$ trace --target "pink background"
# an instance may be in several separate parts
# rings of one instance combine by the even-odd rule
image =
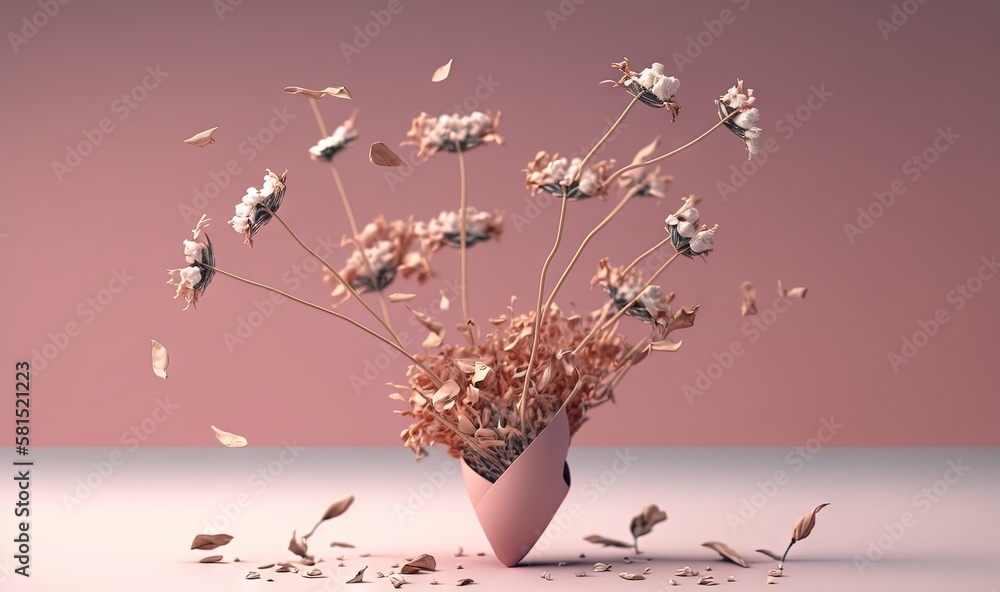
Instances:
[[[478,107],[502,111],[507,145],[482,147],[468,154],[471,205],[526,215],[522,168],[538,149],[574,154],[597,138],[628,102],[626,93],[596,84],[615,75],[609,64],[627,55],[637,68],[659,60],[681,79],[681,116],[671,125],[665,113],[637,106],[605,154],[624,162],[659,133],[665,150],[681,145],[717,121],[712,100],[742,76],[758,95],[762,128],[777,148],[737,191],[723,198],[718,188],[746,158],[741,142],[723,129],[664,167],[676,177],[667,202],[635,202],[589,248],[558,301],[590,309],[602,304],[602,294],[585,289],[599,256],[623,263],[662,238],[662,219],[690,192],[703,197],[702,218],[721,227],[709,264],[680,260],[659,282],[685,305],[702,304],[697,326],[684,332],[681,352],[661,355],[636,369],[618,391],[618,405],[597,410],[574,442],[591,445],[797,445],[818,434],[823,418],[842,424],[831,445],[997,445],[998,377],[995,365],[999,280],[989,280],[959,311],[948,295],[998,252],[992,104],[1000,86],[984,67],[997,58],[997,5],[926,3],[885,40],[876,21],[891,18],[892,2],[586,2],[553,28],[544,12],[560,10],[558,2],[402,2],[402,8],[348,64],[341,49],[386,3],[244,2],[220,19],[210,2],[68,3],[25,44],[0,51],[6,91],[3,110],[4,215],[0,221],[0,262],[4,276],[2,361],[9,367],[52,343],[66,345],[32,376],[34,445],[118,445],[166,399],[178,407],[145,438],[152,445],[213,445],[209,423],[245,435],[253,445],[277,445],[290,437],[305,445],[394,445],[404,424],[381,383],[401,380],[404,365],[398,359],[357,395],[350,381],[383,353],[378,344],[345,325],[285,302],[234,350],[223,341],[267,294],[218,276],[195,311],[172,299],[164,269],[182,266],[181,242],[194,224],[179,211],[233,159],[241,170],[206,207],[220,268],[290,289],[282,276],[306,257],[276,223],[264,228],[251,251],[225,223],[247,186],[259,186],[265,168],[289,171],[289,188],[281,213],[307,243],[339,238],[348,228],[330,176],[306,151],[320,137],[306,99],[281,92],[284,86],[347,85],[355,101],[322,100],[320,106],[330,129],[358,107],[361,141],[336,158],[359,218],[429,216],[457,207],[458,167],[453,155],[436,156],[391,190],[382,170],[367,162],[368,142],[397,145],[419,111],[440,114],[475,93],[481,75],[500,84]],[[558,211],[551,207],[520,233],[510,222],[502,241],[471,250],[472,309],[477,318],[500,315],[514,293],[521,311],[531,305],[542,260],[550,247]],[[739,283],[757,283],[762,313],[770,304],[777,279],[811,290],[753,341],[739,314]],[[572,202],[565,241],[548,285],[581,239],[613,204]],[[58,180],[51,166],[106,117],[114,127],[79,167]],[[907,188],[868,230],[850,242],[843,228],[897,179]],[[950,319],[896,373],[886,358],[942,308]],[[949,127],[961,137],[916,181],[902,166]],[[690,405],[683,392],[735,341],[746,350]],[[276,108],[295,116],[250,162],[239,144],[268,125]],[[118,99],[157,66],[169,75],[123,118]],[[18,0],[0,6],[4,33],[17,33],[39,4]],[[172,363],[168,382],[153,377],[149,365],[149,338],[167,345]],[[98,312],[89,305],[122,269],[134,278]],[[322,304],[330,302],[318,271],[292,293]],[[420,308],[437,300],[437,288],[398,281],[390,291],[415,291]],[[680,70],[673,61],[699,33],[712,42]],[[457,253],[443,252],[434,260],[441,279],[458,277]],[[217,125],[217,144],[198,150],[180,140]],[[726,8],[736,17],[716,38],[701,31]],[[456,63],[446,83],[430,84],[430,74],[451,57]],[[395,322],[417,344],[423,337],[398,308]],[[805,106],[814,86],[834,94],[812,111]],[[797,130],[779,122],[800,108],[809,118]],[[74,322],[80,333],[64,342],[56,334]],[[362,318],[357,302],[340,310]],[[339,265],[349,253],[340,249],[330,257]]]

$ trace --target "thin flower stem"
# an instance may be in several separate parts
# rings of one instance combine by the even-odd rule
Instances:
[[[531,381],[531,375],[536,357],[541,323],[544,316],[542,302],[544,291],[544,284],[548,268],[560,244],[565,221],[565,217],[568,201],[564,185],[563,193],[557,230],[555,240],[552,248],[542,267],[540,274],[535,317],[530,354],[524,378],[524,383],[519,405],[520,411],[521,431],[526,435],[525,415],[528,389]]]
[[[461,276],[460,281],[463,324],[467,324],[471,318],[468,303],[467,270],[467,231],[466,222],[467,200],[467,180],[464,153],[460,146],[456,152],[458,157],[460,177],[460,202],[459,221],[460,243],[460,258]],[[468,336],[475,349],[475,337],[471,327]]]
[[[616,171],[610,175],[604,183],[605,187],[622,174],[631,170],[647,166],[666,159],[677,154],[699,142],[736,115],[740,111],[734,111],[728,115],[699,136],[686,144],[670,152],[643,162],[628,165]]]
[[[621,277],[625,278],[633,268],[644,259],[663,246],[671,241],[671,237],[668,236],[639,256],[622,271]]]
[[[787,554],[796,541],[794,538],[793,538],[786,549],[778,565],[778,569],[783,569],[783,564],[787,556]]]
[[[601,332],[613,324],[625,314],[641,297],[643,293],[656,279],[681,253],[677,252],[666,261],[643,285],[638,291],[635,297],[613,316],[608,320],[597,325],[598,329],[588,334],[580,344],[578,344],[573,353],[577,354],[584,345],[596,334]]]
[[[346,194],[346,192],[337,168],[331,160],[330,166],[331,172],[340,195],[349,221],[353,236],[357,237],[359,234],[359,229],[351,206]]]
[[[551,292],[544,305],[541,306],[539,310],[543,314],[547,313],[558,292],[569,274],[577,262],[583,251],[593,237],[609,223],[640,190],[642,188],[636,187],[629,190],[617,206],[585,237]]]
[[[628,105],[613,125],[609,129],[606,133],[595,145],[585,157],[573,178],[572,182],[578,182],[584,168],[599,149],[607,140],[621,123],[640,98],[637,94]]]
[[[282,225],[295,241],[299,245],[322,264],[337,280],[346,287],[349,291],[362,305],[392,336],[396,340],[397,344],[401,346],[401,341],[386,321],[379,316],[360,296],[353,286],[346,282],[340,274],[327,262],[318,254],[304,243],[282,218],[272,210],[264,206],[266,211],[272,215]],[[361,255],[364,257],[363,250]]]
[[[322,117],[319,111],[318,105],[316,99],[310,97],[309,99],[312,109],[317,121],[321,133],[324,138],[329,135],[326,128]]]

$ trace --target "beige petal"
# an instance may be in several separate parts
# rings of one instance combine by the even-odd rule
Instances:
[[[640,574],[623,572],[619,574],[620,578],[627,580],[643,580],[646,578]]]
[[[404,399],[400,393],[390,393],[392,394],[388,395],[389,398],[394,400],[403,401]]]
[[[432,571],[436,569],[436,561],[433,556],[426,554],[419,554],[400,568],[400,572],[404,574],[409,574],[418,573],[423,570]]]
[[[793,530],[792,539],[795,542],[799,541],[807,537],[813,529],[816,521],[815,517],[818,512],[830,503],[822,503],[810,512],[802,516],[797,522]]]
[[[742,296],[741,315],[742,316],[756,315],[758,311],[756,303],[756,290],[751,282],[747,281],[741,285]]]
[[[403,584],[407,583],[405,579],[400,575],[398,574],[389,574],[388,578],[393,587],[397,589],[401,587]]]
[[[489,366],[480,362],[476,362],[475,367],[475,371],[470,381],[474,386],[480,382],[485,379],[492,370]]]
[[[250,571],[245,577],[245,579],[251,580],[260,579],[260,575],[258,572],[254,571]]]
[[[449,75],[453,61],[451,58],[447,63],[437,68],[432,77],[431,82],[440,82],[445,80]]]
[[[459,579],[456,583],[456,586],[463,586],[474,583],[474,580],[470,578],[461,578],[463,579]]]
[[[406,163],[382,142],[375,142],[370,147],[369,158],[372,163],[379,166],[396,167],[405,165]]]
[[[619,540],[609,538],[599,535],[590,535],[584,538],[585,541],[601,545],[605,547],[633,548],[633,545]]]
[[[453,380],[447,380],[432,396],[433,405],[437,411],[443,411],[451,407],[461,391],[461,387]]]
[[[650,350],[656,351],[675,352],[679,350],[682,344],[682,340],[676,342],[668,340],[663,340],[650,343]]]
[[[394,293],[388,295],[388,301],[394,303],[407,301],[416,298],[416,294],[404,293]]]
[[[199,563],[216,563],[222,561],[223,557],[222,555],[214,555],[212,556],[208,556],[203,558],[199,560]]]
[[[350,99],[352,98],[350,93],[346,87],[328,87],[322,90],[312,90],[294,86],[290,86],[283,89],[287,92],[294,94],[301,94],[314,99],[320,99],[327,96]]]
[[[248,443],[246,438],[221,430],[213,425],[211,428],[215,433],[216,438],[224,445],[231,448],[239,448],[247,446]]]
[[[549,581],[552,581],[553,579],[551,574],[550,571],[543,571],[543,572],[540,577]]]
[[[808,288],[803,287],[796,287],[787,289],[783,288],[780,278],[778,281],[778,295],[783,298],[798,298],[805,299]]]
[[[746,568],[749,566],[744,559],[733,549],[724,543],[716,541],[710,541],[702,544],[702,546],[714,550],[725,559],[730,561],[742,567]]]
[[[652,142],[638,151],[633,159],[632,164],[637,164],[646,161],[657,149],[660,143],[660,135],[656,136]]]
[[[365,566],[352,578],[345,583],[363,583],[363,577],[364,573],[368,566]]]
[[[167,379],[167,370],[169,363],[169,358],[168,353],[165,347],[155,340],[151,340],[152,344],[152,364],[154,375],[163,379]]]
[[[407,307],[418,321],[431,332],[423,343],[423,347],[430,349],[440,346],[443,341],[443,337],[445,333],[445,329],[443,324],[432,320],[429,316],[413,309],[407,305]]]
[[[443,290],[440,291],[441,299],[439,304],[441,311],[445,311],[449,310],[450,306],[450,300],[446,296]]]
[[[183,141],[184,142],[198,147],[202,147],[215,142],[213,134],[219,127],[214,127],[197,134]]]
[[[597,572],[601,572],[610,571],[612,565],[599,562],[595,563],[593,571]]]
[[[228,544],[233,538],[232,536],[225,534],[212,535],[206,534],[199,534],[194,539],[191,546],[191,550],[210,550]]]
[[[667,520],[667,514],[658,508],[657,504],[653,504],[645,507],[641,513],[633,518],[630,527],[632,535],[637,538],[650,532],[656,524]]]
[[[297,555],[303,558],[309,558],[307,541],[305,539],[301,539],[296,535],[296,531],[294,531],[288,546],[288,550]]]

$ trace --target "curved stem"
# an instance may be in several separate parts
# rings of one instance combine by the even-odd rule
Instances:
[[[627,277],[628,273],[641,261],[663,246],[671,241],[671,238],[668,234],[668,236],[639,256],[622,271],[621,276],[622,278]]]
[[[593,237],[602,229],[621,211],[631,198],[638,194],[640,188],[637,187],[629,190],[620,202],[584,239],[554,287],[545,304],[541,306],[539,310],[547,313],[549,308],[567,277],[577,262],[583,251]]]
[[[536,357],[540,330],[543,313],[542,301],[544,290],[544,283],[548,268],[560,244],[565,220],[565,215],[568,201],[565,186],[563,186],[563,193],[559,220],[555,240],[552,248],[542,267],[540,275],[536,307],[536,316],[534,324],[531,349],[529,359],[524,378],[524,383],[519,405],[521,426],[522,433],[527,437],[525,421],[526,400],[532,371]]]
[[[322,117],[319,111],[318,106],[316,99],[310,97],[309,99],[314,115],[316,119],[322,135],[324,138],[329,135],[326,128]]]
[[[734,111],[699,136],[686,144],[670,152],[643,162],[628,165],[612,173],[604,183],[604,187],[608,185],[623,173],[659,162],[677,154],[699,142],[736,115],[740,111]]]
[[[779,562],[778,569],[783,569],[783,564],[787,556],[787,554],[796,541],[794,538],[793,538],[786,549]]]
[[[460,243],[460,260],[461,276],[460,281],[463,324],[467,324],[471,317],[469,313],[467,279],[467,227],[466,223],[467,197],[467,183],[464,153],[459,147],[457,151],[460,175],[460,202],[459,221]],[[476,343],[471,327],[468,335],[474,348]]]
[[[607,140],[624,119],[639,99],[636,95],[616,121],[590,151],[583,160],[572,181],[573,182],[578,182],[584,168],[599,149]]]

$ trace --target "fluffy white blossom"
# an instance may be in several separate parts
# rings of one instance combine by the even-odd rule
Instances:
[[[309,149],[310,155],[313,160],[331,161],[334,155],[351,144],[359,135],[357,130],[354,126],[356,116],[356,112],[353,116],[336,128],[333,133],[329,136],[320,140],[317,144]]]
[[[415,224],[414,232],[421,242],[421,248],[426,252],[435,252],[443,245],[460,248],[460,217],[458,211],[443,211],[435,218],[427,222],[419,222]],[[471,246],[498,236],[502,230],[503,214],[499,211],[492,212],[480,211],[470,205],[466,210],[466,247]]]
[[[285,182],[286,174],[279,176],[267,169],[261,189],[249,187],[239,203],[235,207],[235,215],[229,222],[237,233],[244,234],[246,243],[252,246],[253,242],[252,236],[265,224],[271,220],[271,212],[276,212],[280,206],[285,189]]]
[[[670,234],[672,244],[677,251],[686,256],[705,254],[713,250],[713,238],[718,226],[718,224],[711,228],[700,222],[700,212],[694,207],[688,207],[677,213],[669,215],[666,219],[666,229]]]
[[[762,130],[756,126],[760,116],[758,109],[753,106],[756,100],[751,89],[744,90],[742,80],[738,80],[736,86],[730,88],[718,101],[720,118],[725,119],[735,112],[739,112],[725,121],[725,125],[739,137],[744,140],[748,151],[748,159],[759,152],[758,141]]]
[[[441,150],[450,152],[465,151],[485,143],[503,144],[503,138],[497,132],[501,113],[480,112],[476,111],[468,115],[454,114],[445,114],[438,117],[430,117],[425,112],[413,120],[411,129],[407,134],[410,144],[419,145],[419,155],[426,158]]]
[[[528,166],[526,182],[533,194],[540,189],[559,197],[565,195],[569,198],[605,197],[607,193],[605,183],[615,162],[608,160],[589,165],[580,172],[583,159],[577,156],[571,160],[557,155],[550,155],[542,150]],[[573,181],[579,172],[579,181]]]

